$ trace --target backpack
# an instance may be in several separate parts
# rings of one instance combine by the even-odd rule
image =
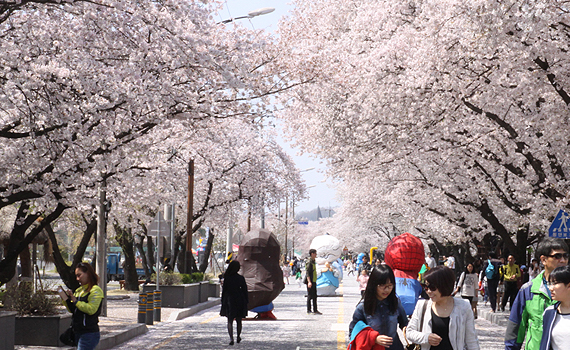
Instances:
[[[490,262],[492,261],[488,260],[488,265],[485,270],[485,274],[488,280],[493,279],[495,274],[495,266]]]

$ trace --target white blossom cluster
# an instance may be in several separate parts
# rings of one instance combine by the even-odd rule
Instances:
[[[281,114],[304,151],[316,153],[328,160],[332,175],[342,181],[343,219],[368,227],[387,224],[395,214],[402,217],[400,229],[425,233],[445,242],[460,242],[489,233],[499,234],[513,252],[516,242],[515,233],[521,228],[528,233],[520,236],[529,243],[544,233],[557,210],[568,205],[570,166],[569,140],[570,68],[570,9],[565,1],[553,0],[462,1],[458,0],[379,1],[365,0],[296,0],[294,15],[280,23],[281,69],[288,72],[292,79],[305,83],[281,96],[285,107]]]
[[[111,219],[123,226],[148,224],[159,204],[176,202],[179,214],[186,211],[187,176],[188,160],[195,160],[195,196],[193,217],[195,224],[227,222],[227,213],[245,205],[260,206],[262,201],[269,204],[288,191],[302,198],[304,186],[294,165],[260,123],[270,114],[270,97],[287,86],[286,79],[276,80],[265,68],[276,56],[275,46],[264,33],[239,27],[229,29],[215,23],[212,15],[220,5],[216,2],[198,1],[164,1],[96,0],[98,1],[27,2],[0,22],[0,208],[29,203],[31,213],[49,214],[58,204],[79,212],[91,211],[98,200],[97,190],[105,178],[107,195],[112,204]],[[179,225],[186,226],[186,215],[177,217]]]

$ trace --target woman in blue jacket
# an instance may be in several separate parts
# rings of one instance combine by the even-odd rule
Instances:
[[[568,341],[570,338],[570,266],[557,267],[550,275],[548,284],[552,299],[557,301],[557,303],[548,307],[544,312],[543,317],[543,333],[540,346],[540,350],[553,350],[568,349]]]
[[[391,268],[387,265],[380,265],[373,269],[370,275],[364,295],[364,301],[359,303],[354,311],[353,318],[349,326],[349,333],[352,333],[353,329],[360,320],[379,333],[375,343],[391,350],[403,350],[403,346],[398,336],[397,327],[403,328],[407,326],[408,320],[404,309],[399,299],[396,295],[395,286],[395,277]]]

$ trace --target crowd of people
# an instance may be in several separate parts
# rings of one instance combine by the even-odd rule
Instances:
[[[492,312],[504,311],[509,303],[509,319],[505,336],[505,350],[519,350],[524,346],[524,350],[570,350],[570,287],[569,248],[562,239],[545,238],[539,243],[529,267],[517,265],[513,255],[508,255],[505,263],[493,251],[484,259],[467,263],[464,270],[459,273],[455,271],[457,262],[452,255],[442,258],[438,264],[429,252],[418,278],[423,287],[422,298],[417,301],[412,316],[408,317],[396,292],[396,279],[393,269],[380,259],[376,259],[370,264],[366,255],[357,267],[352,259],[345,260],[345,270],[357,278],[362,299],[355,308],[349,327],[350,339],[349,349],[378,349],[403,350],[404,346],[397,334],[397,328],[403,329],[408,344],[417,344],[423,350],[480,350],[474,323],[477,316],[477,301],[481,295],[485,302],[489,301]],[[92,349],[98,344],[100,337],[98,322],[103,294],[97,284],[99,278],[89,263],[79,263],[75,271],[80,287],[74,292],[61,290],[60,295],[64,304],[73,315],[72,330],[74,334],[73,344],[79,349]],[[227,317],[230,345],[234,345],[233,322],[237,325],[237,343],[241,343],[242,319],[247,316],[248,292],[244,277],[239,274],[240,264],[236,261],[231,261],[224,275],[220,315]],[[295,259],[284,262],[282,269],[285,282],[292,276],[306,284],[307,292],[307,313],[321,315],[317,307],[317,292],[316,249],[310,249],[307,261]]]
[[[455,271],[456,262],[453,256],[444,257],[439,263],[428,253],[422,275],[418,276],[426,293],[418,300],[410,320],[405,316],[400,299],[396,295],[396,284],[392,268],[381,263],[372,268],[364,258],[357,278],[363,298],[355,310],[349,328],[351,342],[348,349],[404,349],[396,333],[398,327],[403,329],[407,342],[418,345],[423,350],[479,350],[479,344],[474,324],[477,314],[477,301],[479,295],[485,296],[490,304],[492,312],[504,311],[509,303],[509,320],[504,341],[506,350],[519,350],[524,346],[524,350],[559,350],[570,349],[570,297],[570,268],[568,264],[568,247],[564,241],[559,239],[545,238],[540,242],[529,267],[517,266],[514,255],[508,255],[505,263],[492,252],[481,263],[469,262],[460,274]]]

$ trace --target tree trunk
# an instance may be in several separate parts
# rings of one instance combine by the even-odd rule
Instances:
[[[5,252],[4,259],[0,263],[0,285],[4,284],[11,280],[15,274],[16,265],[18,256],[46,226],[50,224],[62,214],[66,207],[59,203],[55,210],[42,220],[40,224],[34,228],[26,235],[27,230],[36,220],[41,215],[37,214],[29,215],[27,213],[29,206],[27,202],[23,200],[20,204],[13,229],[10,235],[10,242]]]
[[[171,260],[170,264],[173,269],[176,265],[178,260],[180,249],[179,249],[181,245],[182,235],[180,234],[175,234],[175,239],[174,250],[171,254],[172,257]]]
[[[149,269],[146,255],[143,244],[144,242],[144,236],[140,235],[139,234],[140,239],[135,240],[134,244],[139,253],[141,260],[142,266],[144,270],[147,280],[150,278],[151,274],[151,270]]]
[[[122,249],[124,257],[124,263],[123,268],[125,284],[125,290],[136,291],[139,289],[138,280],[138,276],[136,270],[136,262],[134,250],[134,238],[130,228],[122,228],[115,222],[114,227],[116,233],[115,238]]]
[[[97,224],[96,218],[94,219],[89,223],[88,223],[85,231],[84,231],[82,239],[78,247],[71,266],[67,265],[60,251],[55,234],[51,226],[46,227],[46,231],[53,247],[53,255],[54,263],[61,279],[68,288],[72,290],[77,289],[80,285],[76,279],[75,272],[75,266],[82,261],[83,256],[90,240],[96,230]]]
[[[199,272],[205,273],[207,269],[209,261],[209,259],[211,251],[213,245],[214,237],[213,229],[210,229],[209,232],[208,239],[204,254],[204,258],[200,265],[199,270]]]
[[[156,273],[155,272],[155,267],[154,269],[156,262],[154,256],[154,245],[152,237],[151,237],[147,235],[146,237],[147,249],[147,253],[146,251],[147,257],[148,268],[150,272],[150,274]]]
[[[19,255],[20,259],[21,269],[21,277],[28,278],[32,278],[33,276],[33,271],[31,255],[29,246],[25,248],[27,249],[22,250]]]

